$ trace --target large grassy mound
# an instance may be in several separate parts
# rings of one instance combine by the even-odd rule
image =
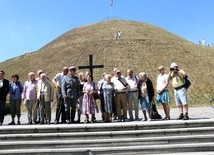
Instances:
[[[115,20],[110,20],[76,28],[62,35],[37,51],[20,56],[0,63],[0,68],[6,71],[8,77],[12,74],[16,73],[20,75],[22,82],[26,79],[28,72],[43,69],[51,79],[57,73],[61,70],[62,66],[79,65],[88,65],[88,55],[93,54],[95,64],[104,64],[105,68],[94,71],[95,79],[98,80],[102,72],[107,72],[112,73],[113,67],[119,67],[125,75],[128,68],[132,68],[135,72],[137,74],[142,71],[146,71],[155,84],[157,73],[158,75],[157,68],[159,65],[163,65],[167,67],[167,71],[171,62],[175,62],[186,71],[192,81],[192,86],[190,87],[189,94],[191,104],[198,105],[208,104],[208,101],[204,96],[214,97],[214,73],[213,69],[214,63],[214,48],[201,46],[192,43],[174,34],[155,26],[143,23],[133,21]],[[122,33],[122,40],[119,42],[115,41],[114,36],[119,29]]]

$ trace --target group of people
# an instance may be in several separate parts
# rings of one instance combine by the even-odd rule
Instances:
[[[143,122],[152,119],[152,114],[154,110],[155,103],[162,105],[165,115],[164,120],[170,120],[170,111],[168,87],[170,80],[175,91],[174,92],[175,100],[180,113],[177,119],[189,120],[188,112],[187,91],[185,84],[186,73],[175,63],[171,63],[169,74],[165,74],[165,69],[162,65],[158,67],[159,74],[158,74],[155,88],[145,72],[140,72],[138,76],[134,74],[133,70],[129,69],[127,71],[127,76],[122,75],[121,70],[117,68],[114,68],[114,75],[103,73],[101,80],[96,83],[93,78],[90,72],[76,74],[76,66],[67,67],[63,67],[62,72],[57,74],[51,81],[42,70],[38,70],[38,78],[32,71],[28,75],[28,80],[22,85],[18,75],[12,75],[12,79],[11,82],[4,78],[5,74],[4,71],[0,71],[0,125],[3,124],[5,107],[7,94],[10,93],[10,100],[11,116],[12,120],[9,124],[11,125],[20,124],[20,107],[22,100],[27,109],[28,115],[28,124],[51,124],[51,111],[53,104],[54,96],[56,96],[57,104],[56,109],[55,124],[62,123],[77,123],[81,122],[81,115],[85,115],[84,123],[96,122],[96,113],[100,110],[103,122],[110,122],[115,121],[122,122],[140,120],[139,115],[139,105],[143,114]],[[15,116],[17,116],[17,122],[15,122]],[[97,104],[100,99],[100,106]],[[78,112],[76,120],[76,111]]]

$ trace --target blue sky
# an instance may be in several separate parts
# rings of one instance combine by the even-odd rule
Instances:
[[[35,51],[67,31],[79,26],[96,22],[101,22],[111,17],[111,13],[110,0],[0,0],[0,62],[18,56],[27,52]],[[174,33],[192,42],[196,43],[200,40],[205,39],[207,45],[214,42],[214,21],[213,16],[214,4],[214,0],[113,0],[112,13],[112,17],[125,20],[131,20],[143,22],[155,25]]]

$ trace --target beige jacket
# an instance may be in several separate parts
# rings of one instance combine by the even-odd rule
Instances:
[[[42,91],[44,94],[45,102],[53,101],[54,97],[54,89],[50,81],[46,80],[45,82],[42,82],[42,80],[39,80],[37,84],[37,99],[40,99],[41,93]]]

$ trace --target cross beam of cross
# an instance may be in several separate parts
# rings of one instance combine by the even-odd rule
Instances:
[[[78,69],[89,69],[92,77],[93,77],[93,69],[98,68],[104,68],[104,65],[93,65],[93,56],[91,55],[89,55],[89,65],[87,66],[78,66]]]

